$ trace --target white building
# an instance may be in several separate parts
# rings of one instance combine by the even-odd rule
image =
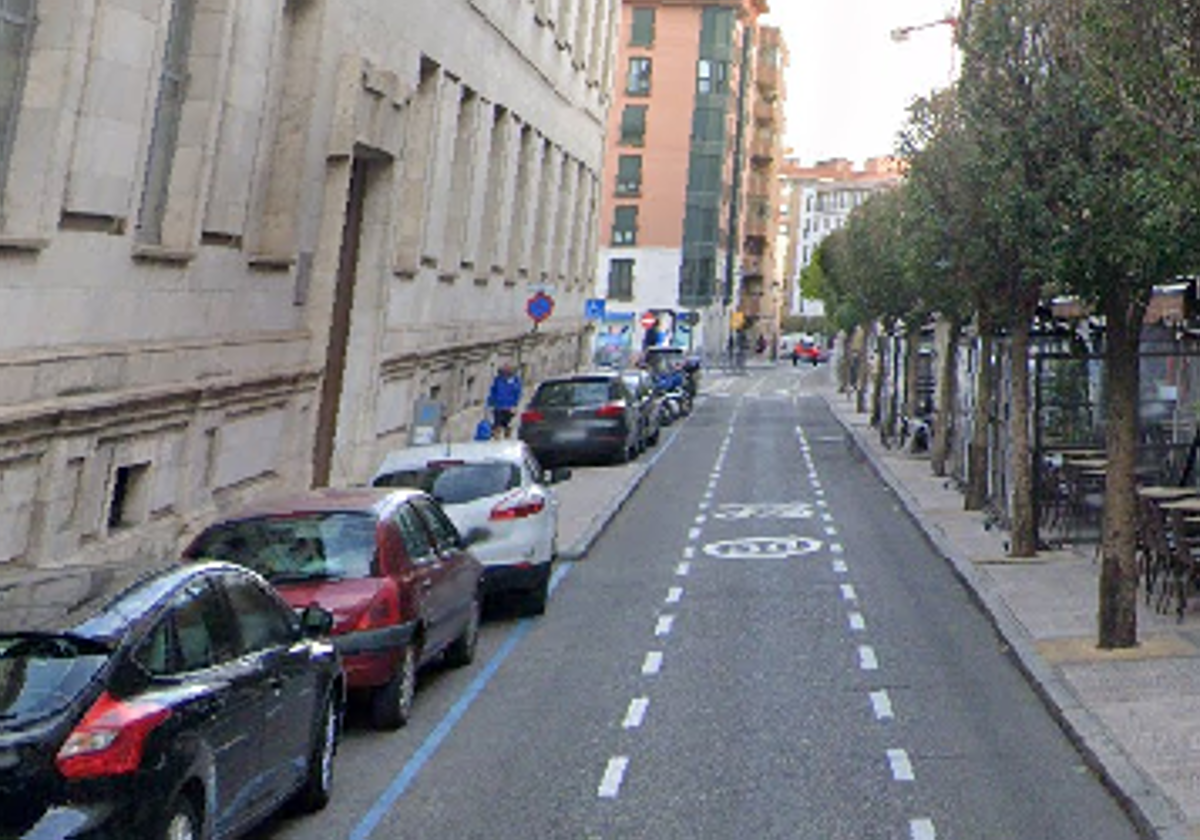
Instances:
[[[441,407],[447,435],[463,437],[478,419],[498,360],[517,359],[530,379],[575,365],[583,349],[583,305],[594,283],[598,192],[619,0],[278,0],[19,0],[0,13],[0,387],[0,567],[32,568],[130,555],[168,557],[187,533],[222,507],[260,492],[366,479],[384,450],[408,442],[419,400]],[[552,292],[555,313],[535,331],[524,307],[534,287]]]

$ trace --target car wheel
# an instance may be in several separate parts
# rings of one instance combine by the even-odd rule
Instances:
[[[168,812],[169,816],[165,824],[162,836],[164,840],[200,840],[203,836],[201,823],[195,807],[186,796],[179,796],[171,806]]]
[[[529,617],[543,615],[546,610],[549,592],[549,575],[547,574],[533,587],[525,592],[521,604],[521,615]]]
[[[372,698],[371,718],[373,726],[378,729],[394,730],[402,727],[409,721],[415,696],[417,661],[416,652],[412,644],[403,647],[396,672],[388,683],[376,689]]]
[[[463,667],[472,663],[475,657],[480,625],[480,604],[478,598],[474,598],[471,603],[470,610],[466,625],[461,633],[445,651],[445,663],[451,667]]]
[[[333,782],[333,766],[337,745],[339,726],[339,718],[337,702],[331,693],[326,701],[311,750],[305,781],[295,797],[294,804],[302,812],[315,812],[325,807],[331,798]]]

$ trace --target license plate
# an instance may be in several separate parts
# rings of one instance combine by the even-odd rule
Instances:
[[[567,429],[554,432],[554,439],[563,442],[578,442],[586,439],[586,431],[581,429]]]

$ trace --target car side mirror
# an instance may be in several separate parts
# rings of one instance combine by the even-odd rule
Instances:
[[[334,616],[332,612],[316,604],[310,604],[304,608],[300,615],[300,625],[303,636],[307,638],[322,638],[330,635],[334,625]]]
[[[572,475],[571,469],[566,467],[558,467],[544,470],[544,481],[548,484],[556,484],[570,479]]]

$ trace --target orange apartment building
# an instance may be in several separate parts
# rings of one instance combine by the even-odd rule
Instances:
[[[751,180],[757,126],[752,123],[757,91],[753,82],[760,50],[759,16],[769,11],[767,0],[625,0],[622,5],[615,80],[601,187],[601,245],[598,260],[598,297],[605,299],[605,322],[600,325],[602,335],[622,333],[632,351],[642,350],[641,315],[657,312],[665,341],[700,352],[719,353],[729,341],[732,315],[741,303],[744,241],[750,187],[762,191],[762,178]],[[766,280],[759,261],[752,266],[756,305]],[[770,89],[778,95],[780,71]]]

